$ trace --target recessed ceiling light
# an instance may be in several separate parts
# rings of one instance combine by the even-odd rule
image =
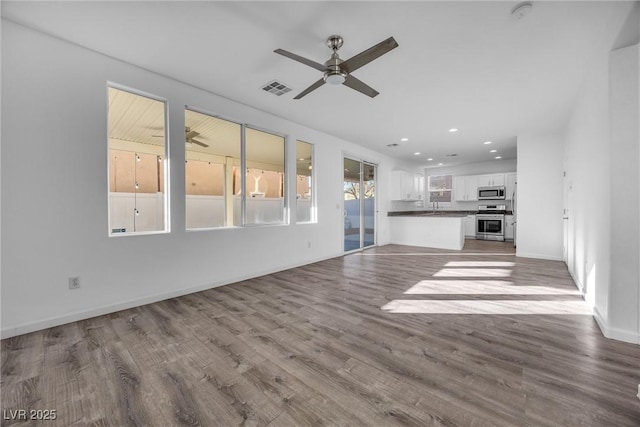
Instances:
[[[444,164],[442,163],[438,163],[438,166],[442,166]]]
[[[421,152],[414,152],[414,156],[415,154],[416,156],[421,154]]]
[[[428,158],[427,161],[433,161],[433,158]]]
[[[400,140],[401,142],[405,142],[409,140],[409,139],[405,137],[406,138],[401,138]]]
[[[300,161],[304,161],[306,159],[302,158],[297,159]]]
[[[490,153],[494,153],[498,151],[496,149],[492,149],[491,151],[490,149]]]
[[[454,133],[452,132],[456,132],[459,130],[456,128],[452,128],[448,130],[450,131],[448,132]]]
[[[492,143],[492,141],[485,141],[483,144],[487,145]]]
[[[500,159],[503,157],[499,156],[496,156],[495,159]]]

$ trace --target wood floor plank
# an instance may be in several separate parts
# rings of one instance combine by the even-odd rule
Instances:
[[[640,346],[605,339],[577,292],[564,263],[515,257],[513,247],[505,242],[468,241],[461,252],[390,245],[156,303],[1,341],[0,402],[3,410],[56,409],[58,416],[54,421],[1,420],[0,425],[95,426],[153,425],[333,426],[394,425],[469,426],[640,426],[640,403],[635,396],[640,378]],[[524,314],[515,307],[533,306],[545,309],[548,314]],[[471,302],[481,315],[464,312]],[[403,310],[393,310],[393,302],[404,301]]]

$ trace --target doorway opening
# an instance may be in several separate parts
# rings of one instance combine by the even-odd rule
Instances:
[[[376,226],[377,220],[376,197],[376,183],[377,165],[365,161],[344,157],[343,199],[344,219],[343,223],[344,239],[344,252],[356,251],[376,244]]]

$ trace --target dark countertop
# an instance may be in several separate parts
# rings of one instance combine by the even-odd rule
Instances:
[[[437,210],[435,215],[432,210],[415,210],[413,211],[390,211],[386,214],[390,217],[397,216],[407,217],[418,216],[424,216],[428,217],[435,216],[445,216],[455,217],[473,215],[475,215],[479,212],[476,210],[471,211],[455,210]],[[511,210],[507,210],[505,215],[511,215],[513,214]]]

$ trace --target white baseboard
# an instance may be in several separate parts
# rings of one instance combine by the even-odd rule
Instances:
[[[120,303],[110,304],[86,310],[78,311],[59,316],[42,319],[36,321],[9,327],[3,327],[0,331],[0,338],[3,339],[25,334],[61,325],[91,318],[153,303],[230,284],[283,271],[294,268],[342,256],[343,253],[336,254],[290,265],[258,272],[252,274],[239,276],[225,281],[209,283],[187,288],[180,289],[169,292],[147,296],[133,300],[118,302]]]
[[[593,316],[601,331],[603,335],[607,338],[634,344],[640,344],[640,334],[637,332],[624,330],[622,329],[610,327],[605,320],[596,307],[593,307]]]
[[[577,278],[569,268],[568,271],[577,288],[580,292],[583,297],[583,299],[586,299],[586,294],[584,286]]]
[[[553,256],[545,254],[526,253],[520,252],[516,250],[516,257],[530,258],[557,261],[563,261],[562,256]]]
[[[634,344],[640,344],[640,334],[636,332],[624,330],[617,328],[610,327],[605,319],[599,311],[597,307],[592,307],[593,312],[593,316],[601,332],[606,338],[613,339]],[[569,269],[569,273],[581,295],[586,299],[585,289],[583,285]]]

